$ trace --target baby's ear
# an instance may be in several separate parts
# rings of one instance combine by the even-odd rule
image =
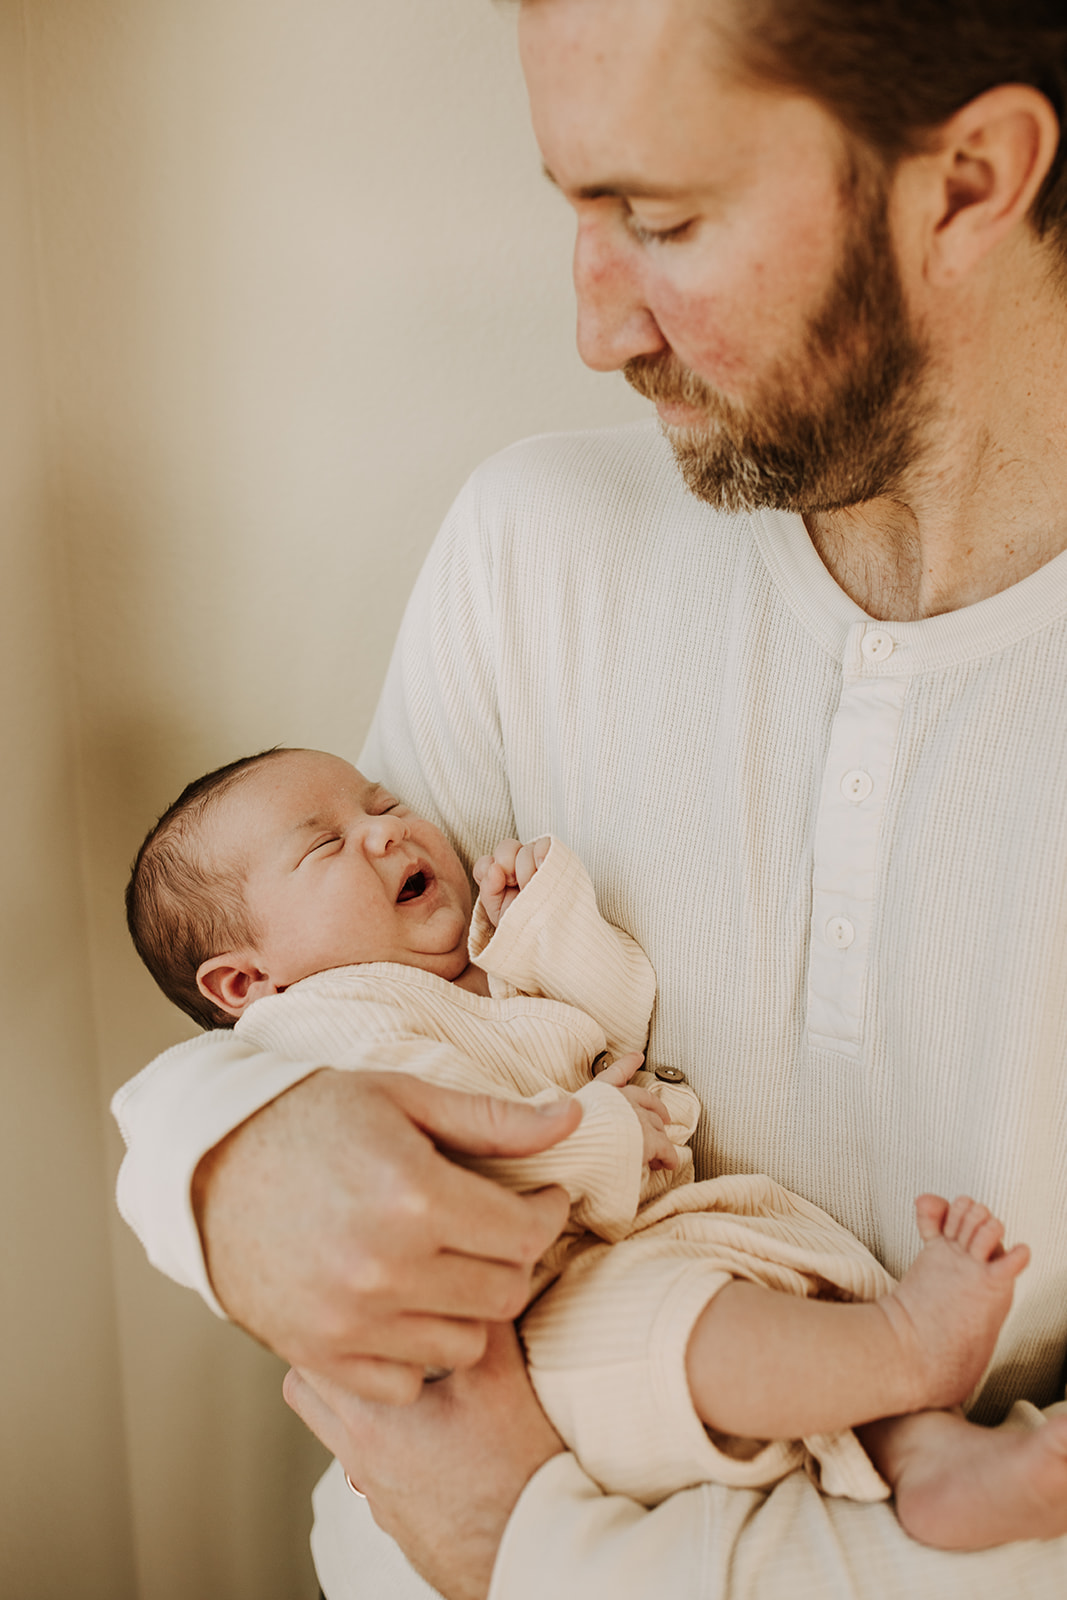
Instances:
[[[229,1015],[238,1018],[254,1000],[279,991],[268,975],[258,967],[254,953],[246,951],[236,951],[212,957],[203,962],[197,972],[197,985],[200,993]]]

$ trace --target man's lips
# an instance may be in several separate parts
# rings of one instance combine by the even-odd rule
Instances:
[[[695,428],[708,423],[707,415],[699,408],[680,401],[657,401],[655,407],[662,423],[668,427],[687,428]]]

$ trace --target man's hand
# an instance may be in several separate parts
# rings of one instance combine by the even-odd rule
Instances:
[[[246,1121],[201,1161],[194,1180],[193,1201],[214,1289],[231,1317],[293,1364],[311,1369],[365,1399],[405,1405],[419,1396],[426,1367],[461,1369],[477,1364],[486,1347],[487,1322],[510,1322],[527,1302],[532,1266],[567,1220],[568,1198],[559,1187],[520,1196],[445,1159],[439,1149],[482,1155],[523,1155],[546,1149],[573,1130],[581,1113],[571,1100],[541,1108],[436,1088],[408,1075],[322,1071],[303,1081]]]
[[[397,1541],[417,1571],[449,1600],[486,1600],[499,1543],[512,1510],[532,1474],[564,1447],[541,1410],[529,1382],[513,1327],[491,1327],[485,1355],[476,1367],[424,1388],[416,1405],[404,1410],[361,1402],[317,1375],[290,1371],[282,1388],[287,1402],[336,1457],[367,1498],[376,1522]]]
[[[512,839],[501,841],[492,853],[478,858],[473,867],[473,876],[479,888],[482,904],[494,927],[498,926],[504,913],[531,880],[546,858],[551,844],[550,837],[543,837],[529,845],[523,845]]]

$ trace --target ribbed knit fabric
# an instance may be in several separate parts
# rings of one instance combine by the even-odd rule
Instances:
[[[648,1059],[681,1067],[705,1108],[693,1145],[697,1176],[761,1171],[830,1212],[899,1277],[919,1249],[912,1202],[919,1192],[973,1193],[1033,1248],[978,1415],[996,1417],[1021,1390],[1039,1404],[1060,1398],[1067,1333],[1062,1297],[1067,1265],[1067,681],[1067,555],[981,605],[917,623],[873,624],[833,582],[794,515],[724,516],[688,497],[655,426],[528,440],[485,464],[453,508],[412,599],[363,763],[440,822],[472,859],[502,836],[558,835],[587,865],[604,917],[635,936],[658,976]],[[871,778],[871,794],[855,800],[855,773]]]
[[[593,893],[579,862],[561,845],[554,843],[542,868],[506,914],[496,939],[480,917],[470,953],[491,976],[492,998],[475,995],[429,972],[390,963],[369,963],[324,971],[251,1005],[234,1030],[245,1044],[297,1060],[317,1059],[341,1068],[363,1065],[370,1047],[385,1064],[455,1090],[542,1101],[574,1094],[583,1106],[582,1120],[574,1134],[546,1152],[522,1158],[466,1158],[464,1164],[522,1191],[557,1183],[569,1192],[574,1227],[541,1265],[532,1285],[534,1294],[556,1275],[586,1229],[609,1241],[631,1231],[640,1200],[662,1191],[663,1183],[643,1169],[641,1125],[616,1088],[591,1079],[594,1061],[608,1046],[598,1016],[606,1019],[615,993],[614,1037],[618,1052],[642,1048],[655,990],[652,970],[633,941],[598,918]],[[575,992],[582,987],[574,962],[576,944],[581,948],[589,1010],[544,996],[553,967],[551,942],[545,935],[547,911],[557,899],[566,913],[558,962]],[[672,1090],[675,1142],[684,1145],[696,1123],[700,1107],[690,1089]],[[520,994],[514,979],[526,978],[536,995]]]
[[[898,1276],[917,1251],[911,1202],[923,1190],[973,1193],[1033,1248],[976,1415],[994,1418],[1017,1393],[1044,1405],[1062,1393],[1067,1253],[1067,556],[979,606],[915,623],[874,623],[832,582],[795,516],[717,514],[688,496],[654,424],[540,439],[513,448],[479,470],[451,512],[414,595],[363,765],[444,826],[471,861],[501,837],[560,836],[588,865],[602,911],[645,949],[660,980],[648,1055],[683,1069],[705,1107],[693,1146],[698,1176],[762,1172],[828,1210]],[[676,1495],[651,1512],[599,1492],[568,1456],[537,1475],[511,1521],[494,1577],[493,1600],[575,1600],[604,1595],[878,1597],[1057,1600],[1067,1591],[1065,1543],[959,1557],[922,1550],[904,1537],[888,1509],[820,1498],[802,1474],[791,1475],[769,1495],[707,1488]],[[200,1153],[303,1069],[269,1056],[255,1062],[238,1040],[209,1037],[158,1061],[115,1101],[130,1144],[119,1196],[158,1264],[210,1295],[188,1206],[188,1180]],[[372,1600],[342,1526],[316,1530],[329,1600]],[[838,831],[838,822],[871,800],[878,817]]]
[[[546,1152],[519,1159],[476,1159],[464,1164],[523,1191],[558,1182],[572,1199],[571,1225],[535,1269],[531,1298],[540,1297],[521,1325],[531,1378],[550,1421],[601,1486],[651,1503],[703,1479],[749,1487],[769,1487],[790,1471],[807,1464],[825,1488],[860,1499],[885,1499],[888,1490],[851,1433],[808,1442],[711,1439],[692,1408],[684,1357],[695,1320],[714,1294],[735,1276],[793,1295],[872,1299],[888,1291],[892,1282],[871,1255],[824,1213],[765,1178],[740,1176],[695,1183],[688,1158],[675,1173],[647,1171],[638,1120],[617,1088],[589,1079],[594,1060],[607,1047],[612,1055],[643,1046],[654,995],[652,970],[633,940],[600,919],[590,882],[577,858],[553,839],[543,865],[494,929],[477,902],[470,953],[491,977],[492,998],[478,996],[420,969],[374,962],[322,972],[253,1004],[236,1025],[240,1038],[266,1051],[344,1066],[371,1041],[390,1048],[389,1060],[447,1088],[542,1100],[571,1092],[584,1106],[576,1133]],[[683,1147],[698,1122],[699,1103],[687,1086],[664,1084],[643,1072],[637,1080],[660,1092],[672,1116],[667,1135]]]

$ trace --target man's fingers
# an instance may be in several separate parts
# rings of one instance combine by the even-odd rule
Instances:
[[[439,1250],[492,1263],[530,1267],[557,1237],[568,1219],[569,1201],[565,1191],[556,1186],[520,1195],[479,1174],[468,1172],[461,1166],[454,1165],[441,1177],[435,1235]]]
[[[326,1371],[341,1384],[368,1399],[382,1399],[391,1404],[404,1404],[417,1397],[409,1378],[399,1376],[410,1368],[420,1380],[427,1370],[465,1369],[477,1363],[484,1351],[487,1325],[481,1321],[405,1312],[370,1325],[355,1325],[350,1344],[342,1337],[329,1352],[294,1344],[291,1357],[298,1363],[314,1359],[319,1370]]]
[[[351,1419],[354,1407],[341,1398],[345,1392],[322,1377],[290,1368],[282,1382],[283,1399],[307,1427],[332,1453],[344,1462],[344,1457],[351,1454],[351,1434],[337,1407],[343,1407],[345,1416]]]
[[[412,1405],[421,1395],[425,1369],[424,1364],[409,1364],[398,1361],[363,1356],[341,1357],[332,1367],[332,1376],[341,1389],[366,1401],[394,1406]]]
[[[397,1405],[414,1397],[417,1375],[428,1366],[469,1368],[481,1358],[487,1320],[510,1320],[527,1301],[532,1267],[565,1226],[569,1202],[560,1188],[522,1196],[464,1167],[459,1152],[520,1155],[546,1148],[568,1133],[580,1116],[580,1107],[564,1100],[544,1109],[436,1088],[406,1074],[322,1070],[285,1093],[223,1141],[198,1168],[197,1211],[213,1286],[231,1317],[300,1368],[331,1373],[359,1393]],[[450,1160],[435,1145],[458,1153]]]
[[[441,1149],[477,1156],[516,1156],[536,1153],[547,1149],[574,1130],[581,1118],[581,1107],[573,1098],[536,1105],[499,1099],[489,1095],[470,1095],[424,1083],[413,1077],[397,1073],[394,1095],[412,1121]]]
[[[418,1273],[417,1300],[412,1312],[414,1319],[422,1312],[440,1318],[460,1319],[461,1324],[471,1321],[511,1321],[523,1311],[529,1296],[532,1263],[514,1264],[446,1250],[428,1260]],[[446,1365],[469,1364],[457,1348],[451,1346],[440,1354],[437,1364]],[[554,1215],[545,1228],[554,1224]]]

